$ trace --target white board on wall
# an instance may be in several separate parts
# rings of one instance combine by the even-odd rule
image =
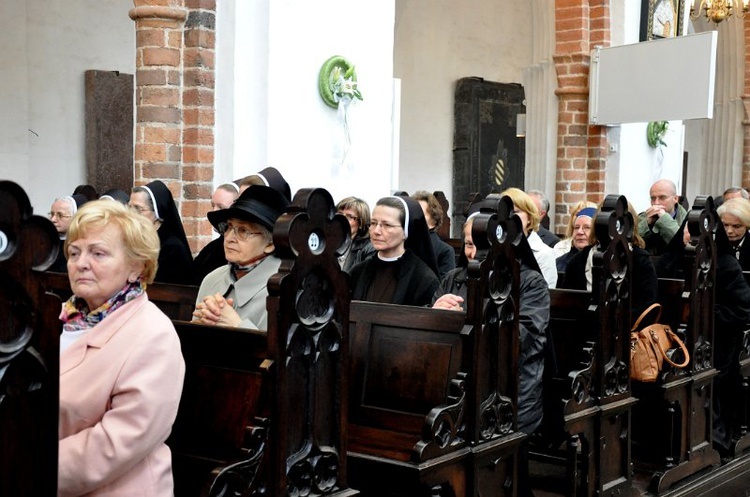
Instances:
[[[697,34],[607,48],[598,48],[592,51],[589,86],[589,123],[596,125],[619,124],[623,123],[711,118],[713,113],[717,36],[716,30]]]

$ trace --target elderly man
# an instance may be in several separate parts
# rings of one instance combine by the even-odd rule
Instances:
[[[680,228],[687,215],[686,211],[680,204],[675,185],[671,180],[661,179],[652,185],[650,191],[650,198],[651,206],[644,212],[639,215],[638,228],[639,233],[646,243],[646,248],[652,255],[661,255]]]
[[[741,187],[734,186],[727,188],[724,192],[722,198],[723,203],[724,202],[732,198],[739,198],[750,199],[750,194],[748,194],[748,191]]]
[[[538,209],[541,220],[541,222],[537,233],[544,243],[553,248],[561,239],[543,225],[545,221],[549,224],[549,219],[547,215],[549,210],[549,201],[545,193],[540,190],[528,190],[527,192],[534,202]]]

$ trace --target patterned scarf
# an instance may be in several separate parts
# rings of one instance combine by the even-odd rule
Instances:
[[[251,271],[261,263],[269,254],[264,254],[258,258],[251,260],[247,265],[243,266],[233,262],[230,263],[230,269],[231,273],[235,280],[235,281],[241,278]]]
[[[128,283],[115,295],[95,310],[89,310],[87,303],[84,300],[73,295],[70,299],[63,304],[60,320],[63,321],[63,329],[66,331],[74,331],[92,328],[100,322],[108,315],[126,303],[141,295],[144,291],[139,279],[134,283]]]

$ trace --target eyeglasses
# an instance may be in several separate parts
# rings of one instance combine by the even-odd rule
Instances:
[[[375,221],[371,221],[371,222],[368,228],[372,231],[373,230],[379,226],[382,230],[386,231],[390,231],[401,227],[400,225],[396,225],[383,222]]]
[[[253,236],[258,235],[262,235],[264,232],[254,232],[250,231],[247,227],[243,226],[237,226],[231,225],[225,222],[220,222],[217,227],[218,231],[221,235],[226,235],[227,231],[232,231],[238,239],[244,241]]]
[[[152,211],[152,209],[138,205],[130,205],[130,207],[134,209],[139,213]]]
[[[68,218],[72,217],[72,215],[66,214],[59,212],[48,212],[48,216],[51,220],[56,218],[61,219]]]
[[[350,221],[355,221],[359,222],[359,220],[357,216],[347,213],[342,212],[338,212],[343,215]]]

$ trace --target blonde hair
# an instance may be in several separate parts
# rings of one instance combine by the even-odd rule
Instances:
[[[737,198],[731,198],[722,203],[722,205],[718,207],[717,212],[720,218],[722,215],[727,214],[737,217],[746,227],[750,227],[750,201],[744,198],[739,197]]]
[[[527,193],[520,189],[516,188],[507,188],[500,196],[508,196],[512,201],[515,208],[523,211],[528,215],[530,223],[530,227],[532,231],[538,231],[541,219],[539,212],[534,201]],[[525,233],[526,227],[523,227]]]
[[[144,263],[144,268],[140,276],[141,281],[144,287],[153,282],[158,266],[158,258],[160,250],[160,241],[155,227],[150,221],[133,210],[118,202],[95,200],[87,203],[80,208],[72,220],[68,232],[64,247],[67,255],[69,244],[85,236],[91,230],[101,229],[108,225],[116,225],[120,230],[126,256],[131,261]]]

